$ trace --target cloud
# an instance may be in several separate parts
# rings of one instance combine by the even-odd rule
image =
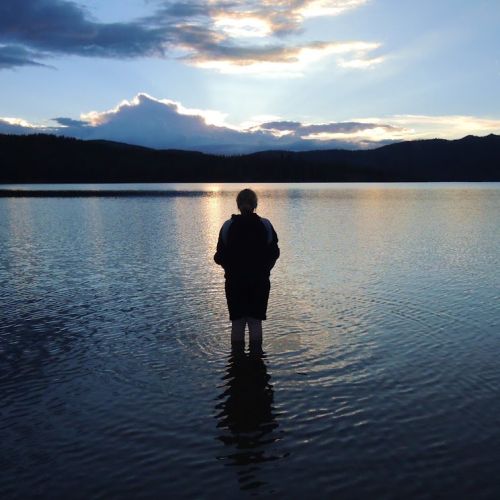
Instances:
[[[423,115],[395,115],[385,118],[363,118],[356,121],[362,122],[368,122],[380,125],[384,122],[389,122],[397,128],[405,131],[401,139],[423,139],[438,138],[455,139],[469,134],[484,135],[492,133],[496,134],[500,134],[500,119],[479,117],[464,115],[439,115],[435,116]]]
[[[275,131],[286,131],[293,132],[302,136],[313,134],[345,134],[347,135],[376,128],[383,128],[384,130],[391,131],[400,130],[399,128],[389,125],[382,125],[373,123],[353,122],[342,122],[319,124],[303,124],[299,122],[281,121],[264,123],[255,128],[262,130]]]
[[[245,0],[241,1],[221,0],[212,0],[208,2],[177,2],[163,1],[163,8],[158,12],[167,17],[175,17],[183,22],[187,22],[214,27],[221,33],[234,38],[243,38],[264,37],[270,34],[280,36],[299,33],[303,30],[303,25],[306,19],[314,17],[335,16],[366,4],[368,0]]]
[[[305,0],[285,1],[253,0],[239,1],[213,0],[209,3],[195,4],[176,3],[165,6],[159,18],[165,27],[171,28],[171,16],[175,16],[175,25],[179,30],[176,34],[176,48],[186,53],[180,56],[185,61],[198,67],[217,70],[224,73],[263,74],[301,74],[307,65],[328,55],[336,55],[340,66],[348,68],[368,68],[380,63],[385,59],[381,56],[370,57],[370,53],[380,47],[380,43],[351,40],[343,41],[309,41],[305,43],[285,43],[285,38],[290,35],[300,35],[304,30],[304,22],[308,17],[337,15],[365,4],[367,0]]]
[[[220,113],[208,110],[204,111],[184,108],[181,104],[170,100],[161,100],[155,99],[145,94],[140,94],[130,101],[123,101],[114,109],[102,112],[92,112],[82,115],[81,119],[86,122],[87,126],[72,130],[85,138],[101,138],[159,148],[197,149],[205,151],[221,144],[240,144],[244,139],[238,131],[229,127],[214,124],[224,119]]]
[[[188,108],[178,102],[167,99],[157,99],[145,94],[139,94],[130,101],[123,101],[113,109],[82,114],[79,119],[59,117],[53,119],[55,126],[40,126],[11,118],[0,118],[0,133],[51,133],[85,139],[104,139],[163,149],[184,149],[227,154],[236,153],[245,153],[269,149],[305,150],[309,149],[342,147],[355,148],[368,145],[369,141],[361,145],[362,133],[374,128],[392,131],[393,127],[381,124],[347,122],[316,124],[303,124],[297,121],[285,121],[249,120],[246,124],[236,125],[228,124],[224,114],[214,110],[204,110]],[[326,138],[321,134],[339,134],[338,137]],[[359,133],[356,142],[350,139]],[[383,141],[384,137],[378,139]]]
[[[268,0],[212,0],[208,2],[176,2],[157,0],[154,15],[144,16],[130,22],[104,23],[94,19],[82,5],[66,0],[3,0],[0,4],[0,69],[29,65],[41,65],[41,59],[66,55],[123,59],[141,57],[174,57],[192,65],[227,72],[256,73],[262,72],[283,73],[300,73],[306,65],[328,55],[337,55],[339,65],[348,68],[366,69],[383,61],[383,56],[370,55],[381,45],[375,42],[327,40],[302,43],[291,43],[284,40],[291,35],[300,35],[308,18],[318,16],[334,16],[363,5],[367,0],[279,0],[272,2]]]
[[[359,69],[370,68],[383,62],[385,58],[381,57],[370,58],[368,57],[359,57],[349,60],[342,58],[338,61],[339,66],[346,68],[357,68]]]
[[[339,146],[351,148],[363,148],[390,143],[399,140],[403,140],[408,132],[406,128],[385,123],[355,122],[337,122],[318,124],[303,124],[299,122],[281,121],[267,122],[253,127],[253,130],[264,131],[278,137],[283,137],[300,139],[303,143],[314,144],[319,149]]]
[[[46,66],[35,60],[42,58],[43,54],[33,51],[21,46],[11,45],[0,45],[0,69],[4,69],[9,68],[23,66]]]
[[[226,154],[245,153],[269,149],[303,150],[341,148],[355,149],[374,147],[397,141],[440,137],[454,139],[473,133],[477,135],[500,134],[500,119],[465,116],[455,116],[397,115],[384,118],[376,117],[355,119],[345,122],[310,123],[266,117],[256,117],[238,125],[227,123],[225,114],[215,110],[203,110],[185,107],[181,103],[167,99],[157,99],[146,94],[139,94],[129,101],[123,101],[113,109],[82,114],[79,119],[63,117],[54,118],[55,126],[41,126],[16,118],[0,118],[0,133],[18,134],[39,133],[50,133],[86,139],[105,139],[161,149],[183,149]]]
[[[83,127],[88,126],[88,122],[80,120],[76,120],[71,118],[63,117],[57,117],[52,119],[55,122],[59,125],[63,127]]]
[[[360,118],[345,122],[308,123],[292,120],[283,120],[270,116],[254,117],[239,125],[226,123],[227,116],[217,110],[203,110],[185,107],[181,103],[167,99],[157,99],[146,94],[139,94],[129,101],[123,101],[113,109],[82,114],[79,119],[64,117],[53,118],[53,126],[41,126],[16,118],[0,118],[0,133],[17,134],[40,133],[50,133],[86,139],[105,139],[161,149],[182,149],[225,154],[246,153],[269,149],[303,150],[341,148],[354,149],[375,147],[397,141],[432,138],[456,139],[469,134],[484,135],[491,133],[500,134],[500,119],[456,115],[442,116],[412,115],[397,115],[385,117]]]
[[[87,12],[76,3],[64,0],[3,0],[0,4],[0,41],[4,43],[17,44],[45,54],[69,54],[87,56],[122,57],[132,57],[142,55],[163,55],[164,45],[169,38],[157,28],[145,26],[140,21],[128,23],[100,23],[91,19]]]
[[[226,154],[245,153],[269,149],[303,150],[341,148],[355,149],[374,147],[397,141],[438,137],[452,139],[459,138],[469,134],[484,135],[491,133],[500,134],[500,119],[453,115],[448,116],[396,115],[383,118],[378,117],[354,119],[346,122],[304,123],[294,120],[281,120],[276,117],[254,117],[239,125],[226,123],[227,116],[217,110],[203,110],[185,107],[181,103],[167,99],[157,99],[141,92],[130,101],[124,100],[113,109],[82,114],[79,119],[64,117],[53,118],[54,126],[41,126],[16,118],[0,118],[0,133],[21,134],[45,132],[85,139],[104,139],[163,149],[183,149]]]
[[[65,128],[65,134],[72,133],[81,138],[98,138],[118,141],[158,148],[192,149],[206,152],[229,153],[243,153],[269,149],[285,149],[300,150],[321,148],[346,147],[350,148],[365,147],[373,143],[369,136],[374,136],[374,129],[386,133],[374,138],[382,144],[392,140],[391,134],[401,133],[403,128],[391,125],[376,123],[348,122],[313,124],[304,124],[297,121],[270,121],[255,122],[249,125],[233,125],[226,123],[224,114],[213,110],[203,110],[187,108],[178,102],[166,99],[156,99],[146,94],[139,94],[130,101],[124,101],[113,109],[101,112],[90,112],[81,116],[84,126],[69,127]]]
[[[220,44],[211,46],[207,44],[184,58],[198,67],[216,69],[224,73],[267,74],[295,74],[300,75],[308,65],[328,55],[351,55],[356,58],[351,61],[344,58],[339,58],[339,66],[365,68],[381,63],[383,58],[366,59],[368,53],[381,46],[377,43],[353,42],[311,42],[300,45],[275,45],[240,47]]]
[[[5,134],[9,134],[22,135],[35,133],[41,131],[41,128],[26,121],[18,118],[0,117],[0,133]]]

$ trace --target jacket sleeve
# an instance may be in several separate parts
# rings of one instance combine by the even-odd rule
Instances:
[[[223,229],[221,228],[218,239],[217,245],[216,252],[214,256],[214,260],[216,263],[224,268],[226,264],[227,260],[227,253],[226,246],[224,242],[222,237],[222,233]]]
[[[270,244],[268,246],[268,255],[269,269],[271,270],[274,266],[276,262],[280,255],[280,250],[278,246],[278,237],[276,232],[272,226],[271,225],[272,231],[272,240]]]

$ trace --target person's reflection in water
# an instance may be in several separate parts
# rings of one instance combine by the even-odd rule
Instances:
[[[282,458],[284,455],[273,449],[273,444],[282,437],[276,430],[279,426],[273,406],[273,390],[265,362],[265,355],[259,342],[250,344],[250,352],[246,353],[242,343],[233,344],[231,354],[224,377],[225,389],[218,399],[224,400],[216,405],[218,428],[222,431],[218,439],[231,448],[231,452],[218,459],[226,461],[227,465],[236,466],[241,489],[250,489],[262,486],[266,482],[258,479],[258,472],[262,463]]]

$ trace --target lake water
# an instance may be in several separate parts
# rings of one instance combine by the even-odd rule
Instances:
[[[259,213],[274,222],[282,254],[273,272],[268,318],[264,325],[264,355],[231,352],[222,270],[212,262],[219,228],[235,209],[237,185],[163,186],[125,186],[126,190],[155,189],[154,196],[0,198],[0,498],[228,498],[252,496],[291,498],[497,498],[500,493],[500,368],[500,184],[258,185]],[[63,186],[67,189],[125,189],[121,186]]]

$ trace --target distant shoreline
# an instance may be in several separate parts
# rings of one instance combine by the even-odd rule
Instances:
[[[0,186],[0,198],[124,198],[147,197],[161,197],[165,198],[180,197],[189,197],[208,196],[212,195],[214,191],[209,189],[142,189],[58,189],[54,187],[53,189],[40,189],[4,188]],[[387,189],[387,184],[411,189],[412,188],[416,189],[433,185],[450,189],[454,187],[462,189],[462,185],[470,188],[472,184],[481,186],[481,189],[493,183],[489,181],[480,181],[478,182],[421,182],[417,183],[409,182],[395,183],[397,182],[379,183],[315,183],[318,184],[324,184],[326,189],[331,184],[337,184],[337,187],[350,185],[350,187],[362,189],[367,184],[383,184]],[[295,189],[294,183],[260,183],[262,186],[276,184],[290,184],[289,189]],[[223,189],[217,192],[228,195],[234,193],[229,189]],[[500,188],[500,182],[492,182],[497,185],[491,188],[493,189]],[[312,183],[295,183],[298,184],[314,184]],[[79,185],[85,185],[85,182]],[[54,186],[58,185],[54,182]]]
[[[67,198],[76,197],[142,197],[157,196],[164,197],[187,196],[195,196],[206,193],[208,191],[177,191],[155,190],[54,190],[33,190],[11,189],[0,189],[0,198],[11,197],[63,197]]]

